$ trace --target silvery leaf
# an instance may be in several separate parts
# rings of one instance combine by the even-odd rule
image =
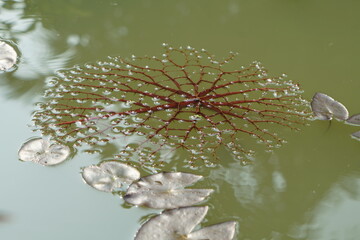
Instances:
[[[202,201],[214,191],[211,189],[183,189],[187,186],[196,182],[202,178],[202,176],[187,173],[177,172],[172,173],[159,173],[142,178],[138,181],[131,184],[126,193],[124,200],[129,203],[136,205],[145,206],[150,208],[165,209],[181,207],[193,205]]]
[[[84,168],[82,172],[82,177],[85,182],[86,183],[92,187],[98,190],[106,192],[111,192],[116,188],[121,187],[121,182],[117,181],[116,180],[111,174],[104,171],[104,170],[97,166],[89,166],[85,168]]]
[[[203,239],[210,240],[232,240],[235,234],[235,232],[236,222],[232,221],[228,221],[230,222],[226,222],[206,227],[191,233],[187,235],[187,240],[205,240]]]
[[[136,235],[135,240],[170,240],[187,239],[186,236],[193,230],[196,225],[198,225],[205,216],[208,210],[207,205],[202,207],[188,207],[169,210],[163,212],[159,215],[150,219],[144,224],[140,228]]]
[[[351,134],[351,135],[354,139],[359,140],[360,140],[360,131],[358,131]]]
[[[317,119],[322,120],[330,120],[333,118],[340,120],[345,120],[347,119],[349,115],[348,111],[344,105],[325,94],[321,93],[316,93],[313,98],[313,99],[311,103],[312,110],[317,118]]]
[[[146,177],[141,178],[139,182],[137,183],[142,186],[140,187],[146,188],[157,189],[161,190],[162,189],[174,189],[183,188],[190,185],[195,183],[203,178],[202,176],[188,173],[180,172],[164,172],[162,173],[161,173],[150,175]]]
[[[35,138],[37,139],[32,139],[24,143],[21,147],[18,153],[19,159],[23,161],[30,161],[38,163],[44,165],[55,165],[60,163],[64,161],[68,158],[70,154],[70,150],[68,146],[57,144],[52,144],[47,140],[40,138]]]
[[[120,162],[116,161],[103,161],[99,166],[100,168],[116,177],[117,178],[124,183],[130,184],[131,183],[136,180],[140,178],[140,172],[135,168]]]
[[[151,191],[153,190],[137,192],[129,193],[128,191],[124,198],[126,202],[130,203],[134,205],[138,205],[158,209],[170,209],[179,207],[190,206],[198,203],[202,201],[214,191],[211,189],[176,189],[178,190]]]
[[[360,125],[360,114],[356,114],[352,116],[347,119],[346,122],[347,123],[354,125]]]
[[[117,161],[105,161],[97,166],[93,165],[84,168],[82,172],[82,177],[87,184],[98,190],[108,192],[112,192],[117,188],[121,187],[123,183],[130,183],[139,178],[140,174],[138,170],[132,167]]]
[[[2,41],[0,41],[0,70],[3,71],[10,69],[16,62],[17,60],[17,54],[13,47],[12,47],[8,44]]]

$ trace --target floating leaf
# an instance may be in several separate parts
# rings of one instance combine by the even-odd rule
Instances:
[[[203,239],[210,240],[232,240],[235,234],[236,221],[230,221],[226,222],[209,226],[189,234],[188,234],[186,239],[191,240],[205,240]]]
[[[354,125],[360,125],[360,114],[357,114],[353,115],[346,120],[346,124],[347,123]]]
[[[117,161],[106,161],[101,163],[101,164],[97,166],[93,165],[84,168],[82,172],[82,176],[85,182],[89,185],[98,190],[108,192],[112,192],[117,188],[121,187],[123,183],[129,184],[140,177],[140,174],[138,170],[132,167]]]
[[[21,147],[18,153],[19,159],[23,161],[30,161],[38,163],[42,165],[55,165],[60,163],[64,161],[69,157],[70,153],[70,148],[64,145],[58,144],[53,144],[49,141],[41,138],[35,138],[37,139],[32,139],[24,143]]]
[[[208,210],[207,205],[202,207],[187,207],[164,211],[159,215],[148,220],[139,230],[136,235],[135,240],[177,240],[181,239],[192,240],[231,240],[234,235],[236,222],[228,222],[207,227],[204,228],[191,233],[197,224],[198,225],[205,216]]]
[[[352,133],[351,136],[355,139],[360,140],[360,131],[359,131]]]
[[[325,94],[321,93],[316,93],[313,98],[311,105],[313,111],[316,117],[320,120],[330,120],[333,118],[340,120],[345,120],[347,119],[349,114],[348,111],[344,105]]]
[[[17,59],[17,54],[13,47],[6,43],[2,41],[0,41],[0,71],[5,71],[9,69],[16,63]]]
[[[142,178],[138,181],[131,184],[126,193],[124,200],[129,203],[136,205],[146,206],[147,207],[161,209],[167,209],[188,206],[201,202],[214,191],[211,189],[185,189],[183,188],[200,180],[202,176],[187,173],[177,172],[173,173],[159,173]]]
[[[170,210],[164,211],[159,215],[152,218],[142,225],[136,235],[135,240],[177,240],[182,238],[186,240],[186,235],[190,233],[202,220],[205,216],[208,210],[207,205],[202,207],[188,207]]]

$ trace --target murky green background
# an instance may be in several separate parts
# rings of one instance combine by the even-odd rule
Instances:
[[[345,104],[352,114],[360,112],[358,94],[360,87],[359,71],[360,39],[360,2],[352,0],[302,0],[224,0],[220,1],[200,0],[126,0],[29,0],[7,1],[1,0],[0,5],[0,37],[11,41],[21,53],[20,62],[15,72],[0,74],[0,215],[0,238],[12,240],[31,239],[85,239],[89,240],[112,239],[131,240],[139,227],[141,217],[157,211],[136,208],[126,209],[121,206],[122,200],[115,196],[96,191],[83,183],[79,175],[80,167],[98,162],[97,156],[78,153],[72,160],[57,167],[45,167],[17,161],[17,150],[26,139],[37,135],[28,128],[34,103],[40,100],[45,79],[59,69],[103,59],[107,56],[154,55],[162,53],[161,43],[166,42],[174,46],[190,45],[196,48],[204,48],[221,58],[231,50],[237,51],[243,65],[259,59],[273,74],[287,73],[290,78],[300,83],[305,92],[303,97],[310,99],[315,92],[320,91],[326,93]],[[257,153],[254,166],[241,167],[224,152],[222,166],[216,169],[202,169],[200,173],[207,177],[201,185],[213,187],[216,191],[208,201],[210,208],[204,225],[229,220],[237,220],[240,226],[237,239],[266,240],[300,239],[321,240],[357,240],[360,235],[360,142],[350,138],[349,134],[360,129],[334,121],[330,127],[328,122],[315,121],[298,133],[279,129],[288,143],[272,153]]]

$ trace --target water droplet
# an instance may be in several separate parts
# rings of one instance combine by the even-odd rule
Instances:
[[[202,116],[197,114],[193,115],[192,115],[188,118],[193,121],[198,121],[202,119]]]

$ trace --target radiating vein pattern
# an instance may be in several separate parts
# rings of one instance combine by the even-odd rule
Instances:
[[[108,60],[82,66],[77,66],[72,69],[60,71],[50,82],[50,87],[46,90],[44,102],[39,104],[39,108],[34,115],[35,125],[45,134],[76,145],[84,143],[92,145],[105,144],[109,141],[121,141],[126,143],[119,151],[117,156],[125,161],[136,156],[139,162],[156,162],[162,150],[167,149],[173,151],[184,148],[189,154],[188,161],[202,160],[207,164],[216,161],[216,151],[221,146],[227,147],[236,158],[243,159],[252,154],[251,145],[260,142],[271,148],[282,143],[282,139],[276,134],[277,129],[276,125],[292,129],[296,129],[299,124],[303,124],[307,117],[306,111],[307,102],[302,99],[299,85],[290,80],[286,80],[286,76],[271,77],[259,62],[254,62],[247,66],[232,70],[235,54],[230,52],[229,57],[220,62],[205,50],[197,50],[191,47],[175,48],[165,45],[165,52],[159,57],[132,57],[128,59],[119,57],[110,57]]]

